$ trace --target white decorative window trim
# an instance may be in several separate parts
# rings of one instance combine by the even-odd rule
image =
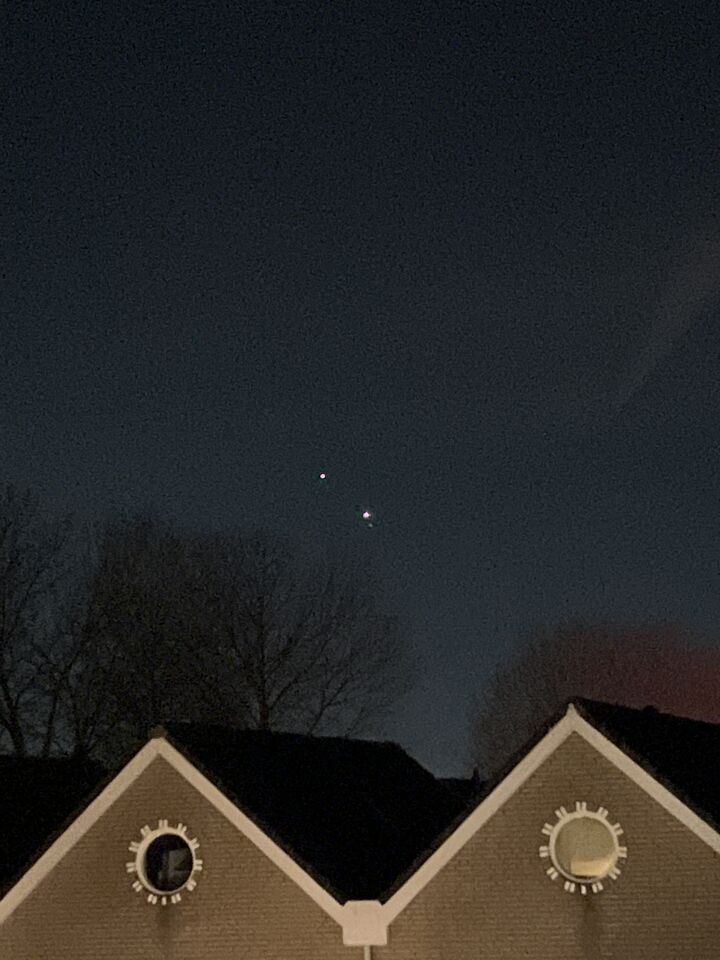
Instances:
[[[183,891],[192,892],[197,885],[196,874],[203,870],[203,862],[197,855],[199,844],[198,839],[188,837],[188,827],[181,822],[171,827],[167,819],[159,819],[157,827],[153,829],[147,824],[140,829],[141,839],[129,843],[128,850],[136,856],[125,864],[127,873],[136,875],[131,888],[138,893],[146,893],[146,901],[150,904],[164,906],[181,902]],[[173,891],[163,891],[155,887],[146,876],[145,859],[147,851],[151,844],[160,837],[168,835],[180,837],[186,842],[192,857],[192,868],[187,878],[179,888]]]
[[[588,809],[586,801],[578,801],[575,805],[575,811],[569,812],[563,805],[555,810],[556,823],[545,823],[541,832],[548,837],[548,843],[539,847],[539,856],[544,859],[550,858],[551,864],[545,872],[554,881],[564,877],[563,889],[569,893],[579,892],[584,896],[589,892],[600,893],[604,888],[603,880],[609,879],[615,881],[622,872],[617,861],[627,858],[627,847],[620,844],[619,839],[624,832],[619,823],[610,824],[608,810],[601,806],[595,811]],[[570,822],[581,818],[598,820],[605,826],[612,841],[614,851],[609,868],[596,878],[591,880],[582,880],[567,871],[560,862],[556,852],[556,845],[560,830]]]
[[[693,835],[720,857],[720,832],[692,810],[612,741],[571,703],[565,715],[539,740],[500,783],[495,787],[385,903],[361,901],[362,912],[357,914],[356,903],[341,904],[265,833],[162,735],[154,736],[100,792],[0,899],[0,927],[25,901],[152,764],[160,760],[166,762],[237,830],[260,850],[326,914],[341,926],[346,943],[353,945],[386,945],[389,926],[529,779],[569,737],[579,737]],[[382,938],[376,936],[376,929],[384,933]]]

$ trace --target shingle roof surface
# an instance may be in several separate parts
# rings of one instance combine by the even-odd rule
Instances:
[[[476,777],[472,776],[467,778],[449,777],[445,777],[439,778],[439,782],[459,799],[465,807],[476,805],[480,797],[484,795],[485,791],[485,784]]]
[[[479,796],[468,806],[465,781],[443,784],[395,744],[255,731],[233,731],[222,727],[180,723],[165,725],[167,737],[256,823],[340,901],[351,899],[382,899],[437,846],[441,839],[467,815]],[[582,715],[689,806],[715,826],[720,826],[720,780],[714,773],[720,766],[720,726],[663,714],[651,709],[640,710],[577,698],[572,701]],[[98,764],[57,758],[20,758],[0,756],[0,891],[7,887],[100,785],[106,774]]]
[[[168,724],[165,728],[171,741],[208,775],[240,808],[339,900],[376,898],[463,812],[464,804],[396,744],[347,739],[249,731],[231,731],[224,728],[191,724]]]
[[[715,826],[720,826],[720,777],[716,774],[720,767],[720,725],[693,720],[662,713],[651,707],[638,710],[617,705],[576,698],[574,703],[580,713],[680,799]]]
[[[17,757],[0,755],[0,892],[37,853],[100,782],[105,774],[103,768],[92,762],[58,758]]]

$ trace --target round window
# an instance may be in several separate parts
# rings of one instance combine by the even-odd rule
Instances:
[[[162,893],[172,893],[182,889],[193,872],[193,853],[186,839],[178,834],[168,833],[156,837],[148,846],[144,856],[143,871],[149,886]]]
[[[567,876],[580,882],[603,879],[617,863],[618,853],[614,835],[606,821],[587,816],[581,816],[561,824],[556,834],[554,846],[554,859],[559,869]]]
[[[131,885],[136,892],[145,894],[148,903],[165,905],[180,903],[185,892],[192,892],[197,884],[196,875],[203,870],[203,862],[198,855],[199,842],[188,834],[188,827],[181,823],[174,827],[164,820],[159,820],[156,830],[146,825],[141,829],[141,839],[130,843],[128,848],[135,858],[126,864],[127,872],[136,876]]]
[[[597,893],[603,891],[605,879],[616,880],[621,872],[618,861],[627,858],[627,848],[619,842],[623,832],[619,824],[609,821],[607,808],[600,807],[595,811],[590,810],[585,801],[575,803],[575,810],[571,812],[562,806],[555,811],[556,823],[546,822],[541,832],[549,839],[539,849],[540,857],[551,860],[545,871],[552,881],[564,878],[563,885],[566,892]]]

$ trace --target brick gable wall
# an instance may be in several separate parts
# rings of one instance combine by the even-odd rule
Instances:
[[[317,905],[162,759],[158,757],[0,927],[0,960],[239,960],[360,960],[362,949],[343,947],[341,927],[323,912]],[[159,818],[185,823],[199,840],[204,869],[193,892],[183,894],[183,903],[171,906],[150,905],[130,887],[135,877],[126,873],[125,863],[133,858],[127,849],[130,841],[139,838],[142,825],[156,826]]]
[[[373,960],[602,960],[717,960],[720,954],[720,858],[579,736],[573,733],[400,914],[391,926],[388,947],[374,949]],[[620,821],[629,853],[620,877],[597,895],[569,894],[544,874],[549,862],[538,858],[538,847],[547,841],[540,833],[545,822],[555,822],[554,810],[563,804],[570,811],[578,800],[586,800],[591,808],[607,807],[612,822]]]
[[[373,960],[714,960],[720,955],[720,864],[718,856],[577,735],[573,733],[402,912],[390,927],[388,947],[372,949]],[[0,960],[234,960],[361,960],[362,949],[343,947],[341,928],[165,762],[158,757],[0,928]],[[538,857],[543,825],[561,804],[572,810],[576,800],[586,800],[592,809],[603,804],[623,826],[629,853],[620,878],[599,895],[570,895],[544,874],[548,863]],[[130,888],[134,877],[126,873],[127,847],[146,822],[154,827],[160,817],[185,822],[200,841],[205,868],[194,891],[177,906],[152,906]]]

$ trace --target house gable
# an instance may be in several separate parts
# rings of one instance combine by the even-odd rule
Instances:
[[[63,860],[92,828],[160,757],[342,928],[343,942],[348,946],[386,943],[386,932],[376,899],[352,899],[352,891],[374,893],[407,864],[462,810],[462,803],[394,744],[242,731],[179,724],[171,729],[173,743],[165,731],[152,739],[36,861],[0,902],[0,925]],[[198,767],[197,751],[207,767]]]
[[[199,943],[209,960],[224,960],[240,949],[252,955],[321,958],[348,955],[345,946],[383,947],[390,940],[392,955],[381,950],[377,957],[444,956],[438,938],[460,936],[452,954],[482,957],[503,938],[490,914],[504,917],[508,952],[535,949],[529,940],[512,941],[514,915],[534,903],[534,916],[549,915],[554,925],[545,938],[555,945],[557,959],[588,935],[588,925],[577,924],[571,901],[546,875],[536,852],[544,840],[539,831],[558,808],[581,802],[604,807],[631,832],[628,878],[635,870],[644,901],[672,906],[664,891],[685,893],[697,889],[694,958],[704,958],[708,904],[716,900],[720,838],[713,827],[571,705],[565,714],[456,828],[385,900],[339,901],[184,754],[161,736],[150,741],[41,856],[0,902],[0,956],[6,948],[16,960],[40,960],[79,928],[86,939],[72,935],[73,958],[166,957],[169,943],[177,960],[196,955]],[[180,908],[149,905],[131,889],[134,878],[124,873],[129,844],[145,826],[155,827],[162,819],[185,824],[198,839],[208,868]],[[614,889],[583,901],[606,921],[617,901],[615,920],[631,932],[637,915],[637,900],[614,901]],[[665,857],[654,862],[656,838],[661,838]],[[624,903],[634,902],[636,913],[623,915]]]
[[[446,861],[431,874],[395,916],[385,915],[389,925],[389,946],[376,951],[376,960],[407,960],[419,956],[432,960],[451,956],[457,960],[496,960],[501,957],[531,956],[537,960],[571,960],[617,956],[671,960],[681,956],[701,960],[713,960],[717,955],[716,901],[720,895],[720,865],[716,850],[687,825],[686,812],[661,801],[576,730],[572,730],[497,804],[460,846],[443,851]],[[620,822],[628,854],[617,880],[606,880],[600,893],[565,890],[562,877],[554,880],[546,873],[549,862],[539,854],[547,839],[543,825],[555,822],[558,808],[574,809],[577,802],[586,802],[589,810],[608,809],[610,823]]]
[[[390,924],[422,890],[458,853],[473,836],[487,823],[570,736],[575,735],[581,738],[629,779],[643,790],[689,830],[716,852],[720,852],[720,834],[707,822],[595,727],[570,704],[565,714],[523,757],[516,765],[438,847],[383,904],[383,911],[386,923]]]
[[[0,955],[20,960],[34,960],[59,954],[73,960],[175,957],[182,960],[202,954],[210,960],[228,960],[240,950],[248,955],[330,959],[346,953],[337,922],[320,903],[307,891],[312,889],[295,865],[286,863],[252,824],[240,823],[240,811],[225,809],[225,798],[214,794],[178,758],[167,743],[152,741],[119,790],[116,781],[109,797],[101,795],[69,828],[35,865],[36,873],[21,890],[0,928]],[[143,827],[164,820],[188,825],[188,837],[197,838],[204,868],[193,892],[184,891],[181,905],[148,904],[145,890],[133,890],[134,876],[126,871],[126,862],[133,860],[128,846],[139,837]]]

